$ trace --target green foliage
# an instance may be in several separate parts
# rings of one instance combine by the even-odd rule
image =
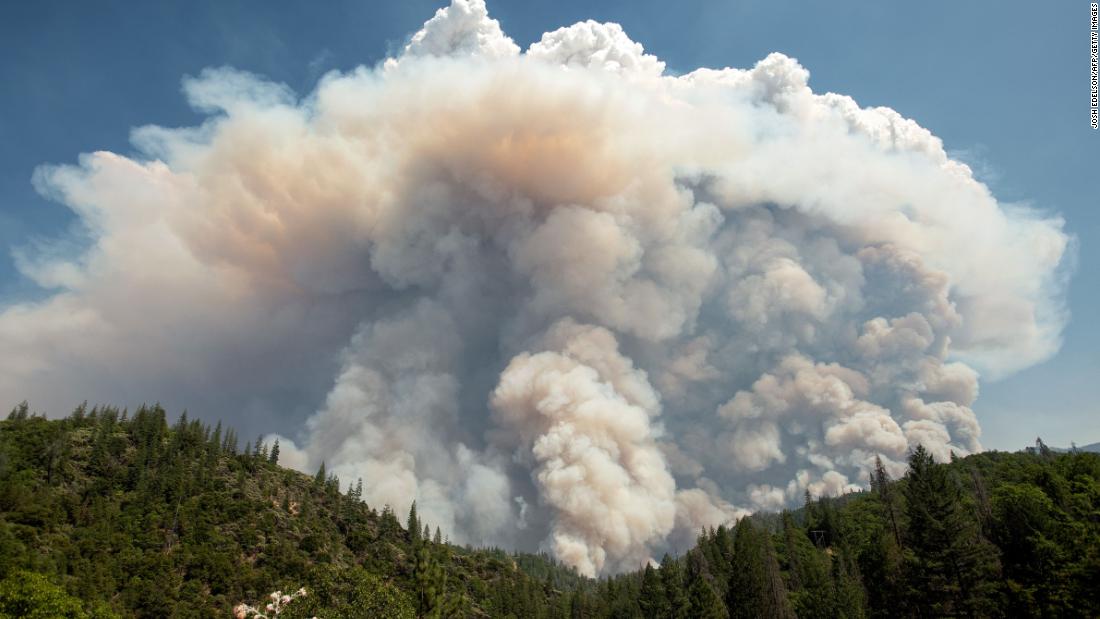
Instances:
[[[532,618],[847,617],[1011,616],[1015,617],[1100,616],[1100,455],[1088,453],[1056,453],[1042,445],[1017,454],[987,452],[938,464],[922,447],[914,451],[906,477],[892,481],[879,461],[870,472],[871,491],[835,497],[808,497],[802,510],[742,518],[732,530],[724,526],[702,531],[694,548],[678,560],[666,555],[660,565],[599,580],[583,578],[546,555],[466,548],[450,544],[411,507],[404,528],[389,505],[377,510],[363,503],[362,480],[342,493],[340,481],[323,466],[312,476],[278,467],[278,447],[258,440],[239,453],[234,429],[209,426],[183,415],[171,426],[159,405],[134,411],[81,406],[67,419],[50,421],[32,413],[24,402],[0,426],[0,617],[223,617],[239,602],[263,600],[271,591],[306,588],[309,594],[290,603],[280,617],[479,617]]]
[[[653,567],[648,562],[644,569],[639,597],[639,607],[645,617],[667,617],[670,612],[670,607],[661,578]]]
[[[688,595],[689,601],[689,615],[694,618],[703,619],[726,619],[729,615],[727,609],[709,581],[703,577],[692,580]]]
[[[106,619],[117,616],[97,606],[91,609],[78,599],[69,595],[62,588],[55,585],[42,575],[24,571],[14,571],[0,583],[0,619]]]
[[[304,619],[310,617],[327,617],[353,619],[371,619],[381,617],[396,619],[414,619],[417,615],[414,605],[409,595],[391,582],[387,582],[358,567],[340,569],[332,566],[317,566],[309,578],[313,585],[305,597],[295,600],[279,615],[280,619]]]
[[[280,440],[276,439],[272,447],[269,455],[268,460],[270,464],[277,464],[279,459],[280,451],[280,446],[279,441]]]
[[[659,616],[663,619],[686,619],[690,610],[683,578],[683,570],[679,562],[673,559],[666,554],[661,562],[660,576],[667,603],[667,614]]]
[[[790,602],[796,615],[803,619],[809,619],[833,617],[838,616],[835,584],[832,575],[832,556],[814,547],[804,530],[796,525],[793,515],[788,512],[781,515],[782,533],[781,555],[783,559],[782,567],[787,575]]]
[[[737,618],[778,618],[785,619],[793,617],[787,596],[786,586],[780,575],[772,539],[768,531],[756,527],[750,518],[742,518],[738,523],[734,532],[732,575],[727,598],[731,616]]]
[[[406,524],[406,530],[408,534],[410,543],[414,546],[419,544],[421,538],[422,524],[417,515],[415,499],[411,505]]]
[[[435,558],[428,544],[416,537],[414,578],[416,588],[417,612],[419,617],[436,619],[442,616],[446,600],[446,580],[442,566]],[[415,505],[410,515],[410,521],[416,525]],[[418,527],[412,527],[409,532],[418,531]]]
[[[111,408],[81,409],[68,419],[48,421],[20,405],[0,425],[0,579],[22,571],[34,572],[86,604],[104,604],[123,616],[224,617],[237,603],[264,600],[271,591],[305,588],[313,592],[299,608],[314,608],[320,617],[356,616],[350,608],[391,608],[379,616],[405,616],[406,603],[415,615],[417,591],[416,549],[388,507],[381,514],[362,502],[362,483],[341,494],[338,480],[323,468],[313,477],[279,467],[262,442],[238,454],[235,433],[183,416],[170,426],[161,407],[141,407],[132,416]],[[548,617],[585,580],[543,555],[516,555],[514,559],[496,550],[470,550],[424,539],[420,543],[432,556],[440,616],[482,615]]]
[[[1041,445],[1024,453],[987,452],[940,464],[922,448],[915,449],[906,478],[892,482],[879,462],[871,472],[871,492],[834,498],[809,498],[801,513],[783,516],[777,549],[793,608],[799,617],[921,617],[947,615],[978,616],[1097,616],[1100,611],[1100,595],[1093,585],[1100,565],[1100,502],[1100,455],[1081,453],[1057,454]]]
[[[961,487],[946,465],[935,463],[932,457],[921,445],[911,455],[904,490],[908,525],[903,543],[913,552],[906,557],[911,607],[924,608],[937,615],[986,615],[992,611],[992,589],[1000,571],[996,550],[980,533],[977,519],[964,503]]]

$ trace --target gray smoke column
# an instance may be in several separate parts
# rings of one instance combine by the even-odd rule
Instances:
[[[811,92],[806,70],[792,58],[773,53],[750,69],[702,69],[676,77],[614,24],[582,23],[549,33],[523,53],[476,0],[453,0],[412,37],[402,53],[376,67],[326,75],[308,97],[234,69],[212,69],[183,82],[187,98],[210,118],[195,128],[141,127],[132,134],[137,155],[92,152],[73,166],[43,167],[34,179],[41,191],[74,209],[82,225],[79,237],[19,251],[19,268],[47,291],[38,300],[8,301],[0,314],[0,395],[61,411],[81,400],[156,400],[282,436],[284,461],[311,473],[322,461],[345,482],[362,477],[366,501],[404,511],[412,500],[455,541],[546,548],[587,575],[631,569],[666,550],[680,550],[703,527],[799,500],[803,492],[836,493],[862,485],[876,453],[898,474],[909,449],[922,442],[938,459],[982,449],[973,411],[980,375],[1004,375],[1054,354],[1064,322],[1063,289],[1072,243],[1058,218],[999,201],[926,130],[888,108],[861,108],[847,96]]]

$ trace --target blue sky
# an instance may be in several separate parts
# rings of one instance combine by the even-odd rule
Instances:
[[[1100,202],[1096,185],[1100,134],[1088,126],[1088,2],[984,2],[950,3],[851,2],[809,3],[749,1],[589,2],[489,0],[489,10],[522,48],[546,31],[584,19],[620,22],[629,35],[680,73],[701,66],[750,66],[773,50],[797,57],[810,71],[813,90],[847,93],[863,105],[886,105],[914,119],[944,140],[947,150],[969,164],[1002,202],[1021,202],[1063,215],[1077,242],[1076,268],[1069,289],[1070,320],[1061,352],[1049,361],[998,382],[985,381],[976,407],[988,448],[1017,448],[1040,435],[1051,444],[1100,442],[1100,328],[1095,320],[1100,288]],[[325,71],[376,63],[433,13],[440,2],[236,2],[191,0],[187,2],[8,2],[0,18],[0,242],[0,304],[36,293],[15,271],[9,249],[62,233],[74,218],[68,210],[35,194],[30,177],[38,164],[73,162],[79,153],[101,149],[128,152],[129,129],[143,124],[190,125],[200,120],[180,94],[180,78],[209,66],[227,65],[259,73],[305,94]]]

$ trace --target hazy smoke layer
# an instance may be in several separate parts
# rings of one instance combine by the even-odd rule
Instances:
[[[41,300],[8,303],[0,314],[0,395],[61,411],[86,397],[106,401],[157,399],[251,428],[283,429],[283,458],[311,473],[322,460],[345,481],[363,477],[367,501],[404,510],[416,498],[424,517],[458,541],[546,547],[587,575],[637,566],[650,556],[689,541],[699,527],[799,499],[804,491],[833,494],[862,483],[876,453],[898,472],[908,449],[920,441],[939,458],[981,449],[974,413],[978,373],[1006,373],[1045,359],[1057,349],[1063,321],[1061,265],[1069,243],[1061,221],[997,201],[929,132],[887,108],[864,109],[845,96],[810,92],[807,72],[793,59],[773,53],[751,69],[701,70],[673,77],[615,24],[582,23],[550,33],[522,54],[477,0],[455,0],[414,35],[402,54],[376,68],[329,74],[306,99],[252,75],[221,68],[184,81],[186,96],[210,120],[196,128],[143,127],[134,132],[135,157],[97,151],[73,166],[43,168],[35,178],[40,190],[72,207],[84,228],[77,240],[25,249],[16,257],[23,273],[49,291]]]

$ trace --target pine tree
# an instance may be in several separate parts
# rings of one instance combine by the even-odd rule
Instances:
[[[383,508],[379,518],[380,522],[379,531],[382,536],[388,536],[400,530],[400,525],[393,510],[390,505],[386,504]]]
[[[280,446],[279,441],[280,440],[276,439],[271,449],[270,454],[268,459],[269,463],[273,464],[277,464],[280,453]]]
[[[421,522],[418,518],[415,499],[411,504],[407,519],[406,528],[410,544],[415,548],[420,541],[422,535]]]
[[[324,488],[325,493],[330,497],[338,498],[340,494],[340,484],[338,476],[332,473],[325,481]]]
[[[13,421],[22,421],[28,419],[29,403],[25,400],[13,408],[8,417],[8,420]]]
[[[60,471],[64,466],[70,454],[70,440],[67,432],[61,432],[52,440],[47,445],[45,452],[47,485],[52,486],[57,479]]]
[[[446,604],[446,578],[442,567],[432,554],[428,544],[421,540],[416,543],[414,577],[417,595],[417,609],[418,617],[436,619],[444,616],[443,611]]]
[[[212,455],[218,455],[223,450],[222,441],[222,426],[221,421],[218,421],[213,434],[209,441],[208,450]]]
[[[320,489],[324,489],[327,479],[326,463],[323,460],[319,468],[314,477],[313,483],[315,488]]]
[[[689,611],[689,604],[684,583],[683,572],[680,562],[665,554],[662,560],[659,574],[668,605],[666,614],[661,619],[687,619]]]
[[[437,525],[433,539],[433,544],[439,545],[443,543],[443,540],[440,528]]]
[[[898,525],[894,495],[890,478],[884,467],[880,455],[875,456],[875,467],[871,477],[871,488],[873,493],[878,499],[882,507],[884,514],[890,525],[896,543],[900,548],[901,544],[900,530]]]
[[[787,591],[782,579],[770,536],[766,530],[758,529],[747,516],[739,521],[734,531],[734,560],[731,568],[732,576],[729,584],[727,602],[731,617],[751,619],[766,618],[794,618],[787,597]]]
[[[880,457],[876,455],[874,467],[870,475],[871,493],[876,509],[877,522],[858,552],[858,566],[863,575],[872,586],[866,588],[866,609],[871,617],[895,617],[903,606],[902,541],[901,528],[899,524],[898,492],[895,485],[887,473]],[[838,595],[844,592],[838,589]]]
[[[732,531],[723,524],[717,527],[712,538],[712,545],[715,550],[714,554],[715,558],[712,562],[712,573],[724,582],[728,582],[732,563],[734,548]],[[719,566],[720,572],[715,572],[715,563]]]
[[[1066,591],[1068,583],[1058,566],[1060,562],[1055,541],[1058,537],[1056,520],[1053,516],[1059,511],[1049,496],[1036,486],[1014,483],[1004,485],[995,491],[992,503],[993,514],[990,524],[992,538],[1001,550],[1005,578],[1009,585],[1008,603],[1018,609],[1020,616],[1088,616],[1084,609],[1072,613],[1071,609],[1082,601]],[[1079,539],[1074,542],[1078,548],[1087,548],[1088,544]],[[1087,556],[1089,552],[1078,550],[1074,554],[1079,557]]]
[[[236,432],[232,427],[226,433],[222,451],[232,456],[237,455],[238,443],[238,438]]]
[[[847,618],[865,617],[865,593],[856,564],[847,548],[843,547],[833,557],[831,578],[834,588],[835,611],[833,616]]]
[[[583,594],[579,589],[575,589],[569,599],[568,615],[569,619],[585,619],[586,613]]]
[[[793,612],[801,619],[824,619],[838,616],[834,583],[830,575],[831,555],[813,545],[803,529],[795,524],[793,515],[785,511],[781,518],[784,551],[783,558],[788,577],[788,595]]]
[[[973,489],[973,493],[976,503],[979,525],[983,536],[989,536],[992,519],[992,506],[990,498],[987,491],[985,482],[981,473],[977,468],[971,467],[969,469]]]
[[[936,463],[930,453],[919,445],[910,456],[905,488],[906,510],[909,524],[905,544],[914,553],[909,565],[912,605],[936,615],[984,615],[988,613],[991,589],[999,569],[994,548],[980,535],[976,519],[964,507],[960,488],[945,466]]]
[[[1053,453],[1047,445],[1042,441],[1041,437],[1037,437],[1035,443],[1035,447],[1037,454],[1045,460],[1051,460]]]
[[[690,583],[688,593],[688,615],[694,619],[726,619],[730,616],[724,604],[705,575],[701,573],[690,577]]]
[[[639,605],[644,616],[648,618],[666,617],[669,613],[669,605],[660,576],[651,564],[647,563],[643,574],[641,588],[639,594]]]
[[[796,529],[792,515],[788,510],[784,510],[781,515],[781,521],[784,539],[785,557],[788,575],[789,590],[796,591],[803,589],[802,566],[798,544],[801,534]]]

